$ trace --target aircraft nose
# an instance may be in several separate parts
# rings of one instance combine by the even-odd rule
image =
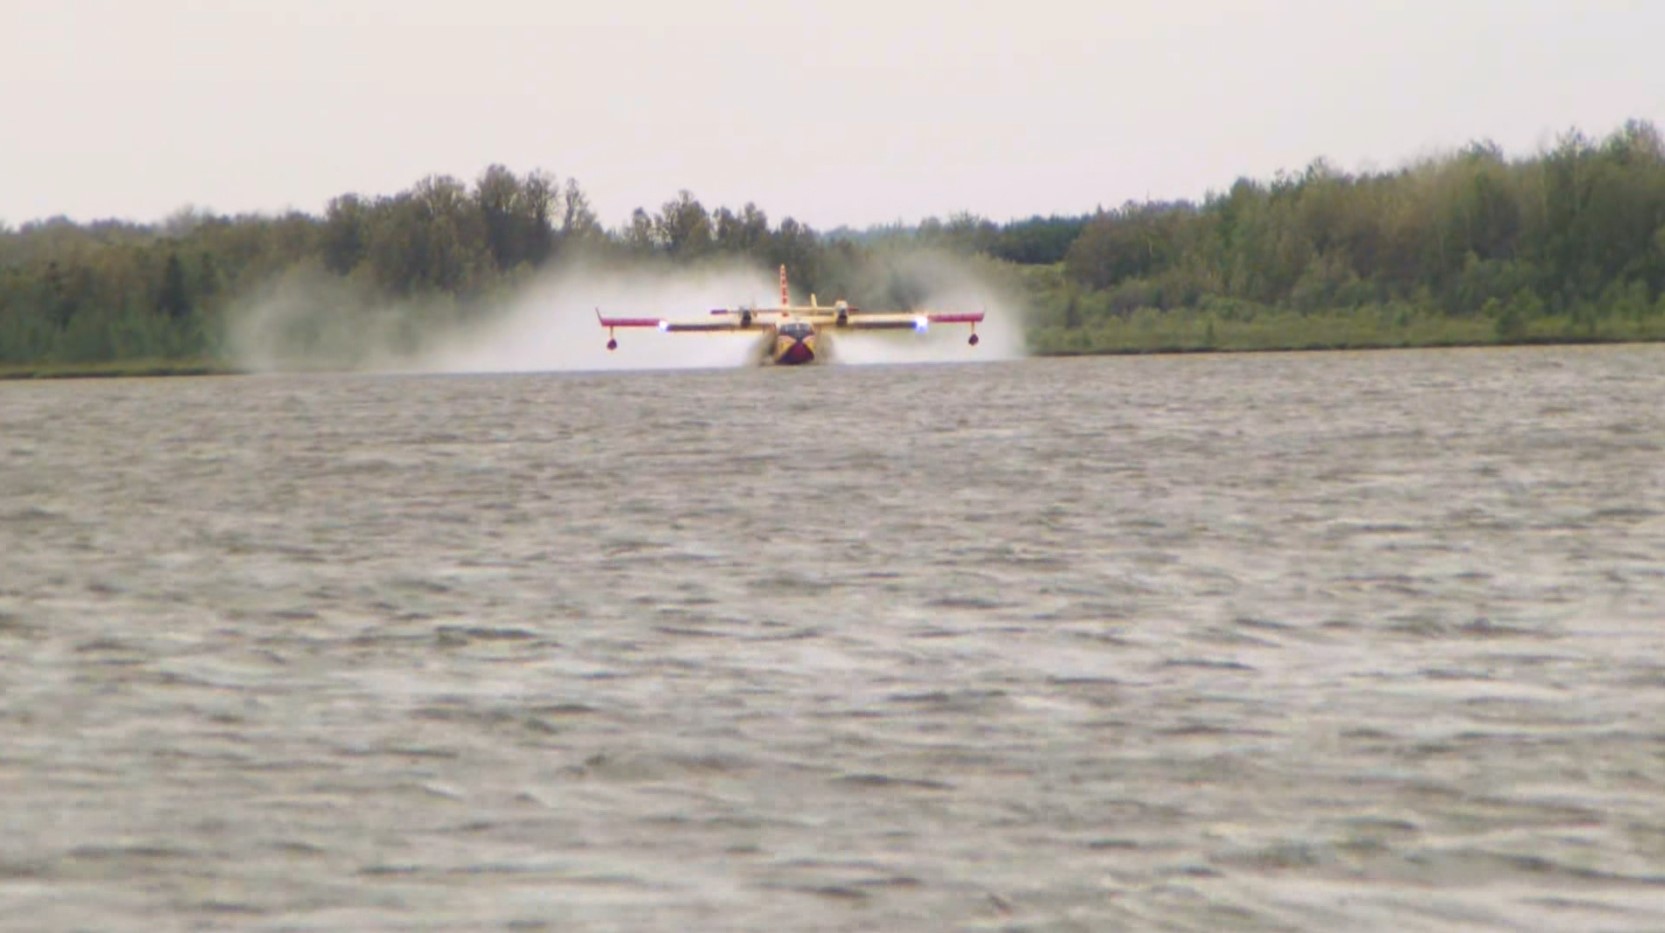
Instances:
[[[796,364],[807,363],[814,359],[815,355],[811,340],[802,337],[792,338],[792,340],[777,357],[778,362],[788,364]]]

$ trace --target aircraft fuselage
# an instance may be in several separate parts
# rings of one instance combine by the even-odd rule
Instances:
[[[806,322],[788,322],[777,326],[774,336],[771,357],[772,362],[778,365],[801,365],[814,362],[816,358],[817,340],[815,328]]]

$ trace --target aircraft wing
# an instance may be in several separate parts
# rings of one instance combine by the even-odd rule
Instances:
[[[759,329],[759,325],[755,323],[743,323],[738,321],[716,322],[673,322],[667,321],[660,327],[665,332],[714,332],[739,331]]]
[[[667,323],[658,318],[632,317],[604,317],[598,309],[597,316],[601,326],[610,328],[621,327],[647,327],[658,328]]]
[[[924,332],[932,324],[974,324],[982,322],[985,316],[984,312],[922,312],[916,313],[900,312],[850,313],[840,329],[873,330],[911,329]]]
[[[602,315],[598,309],[597,314],[600,325],[606,328],[655,328],[663,332],[712,332],[759,330],[761,325],[749,315],[737,319],[705,321],[673,321],[659,318],[641,317],[610,317]]]

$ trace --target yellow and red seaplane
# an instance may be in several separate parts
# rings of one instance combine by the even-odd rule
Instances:
[[[910,330],[924,334],[932,324],[968,324],[971,328],[968,344],[975,347],[979,342],[975,326],[984,320],[984,312],[892,311],[864,311],[841,300],[830,306],[820,306],[812,294],[808,305],[791,305],[785,265],[779,267],[780,305],[772,308],[711,309],[712,320],[676,321],[643,317],[606,317],[597,309],[598,322],[608,330],[607,350],[618,349],[615,328],[654,328],[667,333],[705,332],[755,332],[767,336],[763,361],[781,365],[800,365],[826,358],[826,334],[833,331]]]

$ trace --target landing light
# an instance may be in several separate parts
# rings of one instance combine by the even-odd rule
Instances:
[[[658,329],[662,332],[668,332],[670,328],[670,322],[665,320],[660,320],[657,325]]]
[[[925,333],[928,328],[928,317],[922,315],[916,317],[914,321],[914,329],[919,333]]]

